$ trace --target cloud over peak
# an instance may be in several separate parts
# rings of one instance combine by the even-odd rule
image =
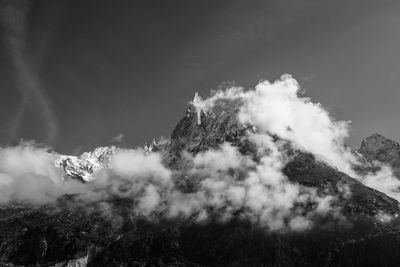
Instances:
[[[237,86],[214,92],[210,97],[203,99],[197,95],[192,102],[198,116],[191,127],[204,128],[201,114],[220,107],[232,107],[240,124],[254,126],[255,131],[243,131],[243,137],[254,147],[245,153],[231,142],[218,140],[219,146],[198,143],[206,149],[189,151],[183,150],[174,158],[181,162],[175,166],[169,162],[172,153],[171,140],[164,141],[155,149],[118,149],[108,157],[104,158],[99,153],[97,161],[107,161],[103,168],[93,170],[93,182],[83,183],[65,176],[61,169],[54,166],[54,160],[61,155],[27,143],[14,147],[0,148],[0,202],[5,203],[15,200],[21,200],[40,204],[54,201],[63,194],[78,194],[83,201],[104,201],[113,196],[126,197],[134,201],[135,207],[131,213],[153,218],[156,214],[168,218],[184,218],[199,222],[215,219],[223,221],[236,217],[257,223],[270,230],[283,231],[290,230],[299,231],[311,228],[315,217],[336,216],[340,212],[335,204],[338,199],[349,199],[352,193],[350,187],[337,181],[337,193],[291,181],[284,172],[285,166],[293,160],[293,151],[306,152],[328,165],[346,173],[367,185],[382,191],[398,199],[399,192],[394,190],[400,183],[391,176],[390,169],[384,168],[379,172],[362,176],[353,170],[353,166],[360,163],[356,154],[344,145],[348,132],[349,122],[334,120],[322,106],[301,95],[300,85],[288,74],[273,82],[262,81],[254,89],[246,90]],[[85,161],[79,161],[79,167],[90,168],[90,153],[85,153]],[[373,181],[380,181],[380,186],[376,185]],[[190,129],[184,129],[190,135]]]

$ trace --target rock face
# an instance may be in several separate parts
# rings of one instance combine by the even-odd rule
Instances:
[[[179,122],[173,131],[168,149],[170,153],[172,165],[176,164],[180,157],[180,153],[183,151],[187,151],[194,154],[203,151],[214,148],[216,148],[223,143],[227,142],[239,148],[239,151],[243,154],[248,154],[255,150],[254,146],[247,138],[247,134],[256,130],[254,127],[244,125],[239,122],[237,118],[237,111],[233,110],[223,111],[217,114],[210,112],[206,113],[202,112],[198,115],[194,107],[190,106],[187,110],[184,117]]]
[[[105,203],[89,202],[82,203],[78,196],[67,195],[60,198],[56,204],[33,208],[24,204],[13,203],[0,209],[0,265],[17,266],[47,266],[77,263],[90,266],[368,266],[397,266],[400,261],[400,209],[397,201],[364,185],[351,177],[315,159],[313,155],[293,150],[290,161],[282,170],[291,182],[316,189],[320,193],[336,196],[332,204],[342,212],[321,219],[312,230],[301,233],[270,233],[248,221],[235,218],[224,223],[213,221],[201,224],[182,219],[162,219],[151,221],[132,214],[135,204],[133,199],[116,196]],[[143,147],[146,152],[159,151],[163,153],[169,166],[179,172],[182,151],[194,154],[216,147],[227,141],[245,155],[253,155],[256,149],[248,137],[258,130],[253,127],[241,124],[236,117],[237,112],[233,109],[216,113],[198,113],[190,106],[185,115],[176,126],[167,142],[153,142]],[[64,155],[57,160],[56,165],[64,169],[68,176],[90,182],[93,173],[107,166],[117,149],[113,147],[102,147],[77,157]],[[398,144],[375,134],[363,142],[359,152],[370,161],[377,160],[396,166],[399,158]]]
[[[373,134],[362,141],[362,143],[358,151],[361,154],[369,161],[377,161],[384,164],[391,166],[393,170],[395,175],[400,178],[400,144],[381,135],[377,134]]]

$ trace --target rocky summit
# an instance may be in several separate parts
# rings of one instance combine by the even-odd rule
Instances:
[[[137,204],[134,199],[121,195],[115,195],[102,200],[83,201],[79,194],[68,194],[58,198],[56,202],[37,206],[22,202],[12,202],[0,208],[0,262],[2,266],[398,266],[400,262],[400,209],[398,201],[378,191],[366,186],[360,181],[319,160],[314,155],[299,150],[277,136],[271,136],[273,141],[283,143],[288,160],[282,170],[290,183],[315,191],[318,196],[331,196],[332,212],[324,216],[313,216],[313,227],[304,231],[267,231],[262,225],[242,218],[245,211],[238,211],[229,219],[222,221],[212,217],[206,222],[198,223],[191,218],[171,218],[159,217],[151,219],[134,212]],[[218,148],[226,142],[237,149],[240,154],[258,161],[257,148],[248,136],[258,132],[255,127],[240,123],[235,109],[224,110],[218,113],[198,111],[190,106],[167,140],[150,142],[143,147],[144,153],[160,152],[166,165],[172,169],[176,179],[186,179],[185,164],[182,153],[188,153],[193,156],[203,152]],[[60,156],[54,164],[65,172],[66,179],[77,179],[85,183],[91,183],[99,170],[109,168],[113,156],[120,150],[115,147],[101,147],[78,156]],[[373,135],[363,141],[358,152],[369,162],[377,161],[388,164],[397,170],[400,165],[399,161],[400,149],[398,144],[380,135]],[[305,203],[301,208],[304,213],[315,208],[315,203]]]
[[[167,149],[171,158],[170,164],[174,164],[179,161],[182,151],[187,151],[194,154],[211,149],[216,148],[226,141],[239,148],[239,151],[243,154],[247,154],[255,149],[253,144],[247,139],[247,135],[252,132],[255,132],[255,127],[253,127],[241,124],[237,119],[237,111],[235,110],[221,111],[220,113],[208,112],[207,113],[200,111],[199,115],[196,110],[191,105],[187,110],[184,117],[179,122],[172,132],[169,145]]]
[[[368,160],[372,162],[376,161],[390,166],[397,177],[400,177],[400,144],[383,136],[379,134],[373,134],[363,140],[359,149],[358,148],[358,152],[364,156]]]

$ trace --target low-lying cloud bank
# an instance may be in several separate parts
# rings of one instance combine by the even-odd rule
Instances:
[[[144,151],[144,149],[120,149],[112,158],[109,166],[94,174],[96,179],[92,182],[84,184],[74,179],[65,179],[63,170],[54,166],[54,161],[60,155],[29,143],[23,143],[18,146],[0,148],[0,203],[7,203],[14,200],[27,201],[34,204],[40,204],[54,201],[64,194],[79,193],[84,200],[103,200],[115,195],[132,198],[136,204],[132,212],[151,218],[158,216],[170,218],[185,217],[201,223],[211,218],[224,221],[236,216],[256,222],[271,230],[303,230],[312,227],[312,217],[339,214],[330,204],[336,196],[319,195],[316,189],[302,186],[289,181],[282,171],[289,160],[284,143],[288,141],[297,149],[312,153],[320,160],[399,200],[400,196],[396,190],[400,187],[400,181],[395,179],[387,167],[383,168],[379,173],[361,177],[353,171],[352,166],[358,163],[358,158],[343,144],[348,134],[349,123],[333,119],[323,107],[300,95],[300,88],[296,80],[289,75],[285,75],[275,82],[262,81],[252,90],[235,87],[215,92],[208,98],[204,100],[197,96],[192,103],[198,112],[198,124],[201,124],[201,112],[207,112],[218,106],[233,105],[239,109],[238,114],[241,123],[254,125],[258,132],[249,134],[248,138],[257,148],[256,155],[248,156],[243,155],[233,146],[228,143],[223,144],[217,149],[213,149],[194,155],[186,152],[182,154],[183,167],[179,170],[168,169],[161,153]],[[271,134],[279,136],[283,141],[272,140]],[[352,193],[345,189],[342,193],[347,197]]]
[[[54,167],[54,160],[58,155],[49,152],[45,149],[36,147],[32,144],[25,143],[15,147],[2,148],[0,152],[0,203],[6,203],[15,200],[27,201],[34,204],[41,204],[54,201],[63,194],[79,193],[82,200],[96,201],[105,200],[111,196],[130,197],[137,203],[132,213],[153,218],[157,214],[167,218],[189,218],[200,223],[212,218],[224,221],[236,216],[261,224],[271,230],[303,230],[312,227],[312,216],[325,214],[332,209],[329,204],[333,196],[320,197],[315,189],[307,188],[290,182],[281,171],[287,161],[280,145],[276,143],[267,135],[255,135],[251,137],[258,146],[259,161],[256,162],[248,156],[241,155],[236,148],[227,143],[223,144],[220,149],[203,152],[196,155],[185,153],[186,167],[182,170],[171,170],[164,165],[161,154],[155,152],[147,153],[141,149],[122,150],[116,153],[112,159],[109,167],[95,174],[96,179],[92,182],[84,184],[74,179],[65,179],[62,169]],[[303,207],[311,205],[315,207],[306,211]]]
[[[32,143],[23,142],[19,146],[0,148],[0,203],[6,203],[15,200],[27,201],[34,204],[40,204],[52,201],[64,194],[71,193],[76,193],[83,192],[84,188],[83,184],[75,180],[65,181],[63,178],[63,170],[54,167],[54,161],[57,156],[55,153],[49,153],[47,148],[41,148]]]
[[[332,196],[318,196],[316,189],[309,188],[289,182],[282,170],[288,160],[285,156],[282,145],[273,141],[271,137],[266,135],[252,135],[252,140],[259,148],[257,162],[248,156],[242,155],[236,148],[225,142],[219,149],[202,152],[195,155],[184,153],[185,168],[178,170],[169,170],[162,164],[162,158],[159,153],[146,153],[142,150],[128,150],[117,153],[111,162],[110,167],[99,173],[97,178],[91,185],[91,193],[98,192],[105,193],[99,188],[106,188],[107,194],[134,198],[137,202],[135,213],[151,217],[156,213],[168,218],[189,218],[200,223],[212,218],[222,221],[228,220],[236,216],[261,224],[271,230],[289,229],[294,230],[303,230],[312,226],[312,218],[316,215],[323,215],[332,210],[330,203]],[[315,208],[305,210],[305,206]]]

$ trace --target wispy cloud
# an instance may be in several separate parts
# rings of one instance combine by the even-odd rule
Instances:
[[[52,145],[56,140],[58,132],[57,120],[51,102],[43,90],[43,86],[38,75],[39,71],[38,66],[29,52],[29,48],[27,44],[28,32],[27,33],[29,11],[31,7],[31,1],[16,0],[14,1],[3,1],[0,15],[5,31],[5,39],[10,58],[14,68],[15,86],[21,92],[22,99],[18,109],[12,120],[10,131],[10,138],[15,139],[23,117],[28,108],[34,111],[41,119],[44,123],[45,131],[45,142]],[[45,46],[47,37],[43,37],[42,45]],[[37,56],[43,57],[43,52]],[[41,61],[41,58],[35,58],[35,60]]]
[[[118,135],[114,136],[111,140],[111,142],[116,143],[122,143],[124,139],[124,134],[120,133]]]

